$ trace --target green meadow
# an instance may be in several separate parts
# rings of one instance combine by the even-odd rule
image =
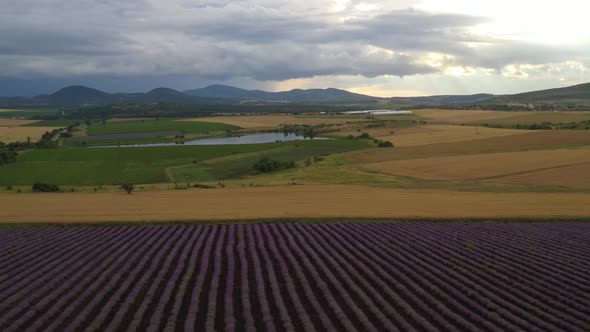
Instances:
[[[99,135],[135,133],[173,131],[181,131],[186,134],[205,134],[215,132],[237,129],[240,127],[219,123],[214,123],[190,121],[158,120],[145,120],[122,122],[92,123],[87,129],[88,136]]]
[[[367,141],[347,140],[319,140],[315,141],[299,141],[263,144],[243,145],[189,146],[113,148],[65,148],[32,150],[21,154],[16,163],[0,166],[0,185],[30,185],[37,181],[60,185],[84,186],[89,185],[105,185],[127,183],[156,183],[194,181],[213,181],[246,177],[252,173],[252,167],[256,161],[265,156],[287,161],[300,161],[318,156],[344,152],[369,147]]]

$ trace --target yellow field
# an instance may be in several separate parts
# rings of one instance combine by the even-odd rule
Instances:
[[[468,123],[487,123],[495,125],[515,125],[519,124],[523,125],[540,124],[544,122],[553,123],[567,123],[589,121],[590,119],[590,112],[523,112],[512,112],[518,115],[516,116],[501,118],[489,119],[489,121],[473,120]]]
[[[549,169],[502,177],[497,179],[491,180],[490,182],[529,185],[538,185],[557,186],[580,189],[590,189],[590,163]]]
[[[58,128],[54,127],[0,127],[0,141],[6,143],[14,142],[19,141],[27,141],[28,137],[30,137],[31,141],[38,141],[45,132],[50,131]]]
[[[517,116],[530,114],[530,112],[513,112],[491,111],[469,110],[455,110],[433,109],[423,109],[412,111],[417,115],[438,122],[452,124],[460,124],[472,122],[483,122],[489,120],[507,118],[511,118]]]
[[[298,125],[334,124],[361,121],[365,120],[361,118],[355,119],[320,117],[298,117],[286,115],[258,115],[254,116],[224,116],[199,118],[181,121],[199,121],[219,123],[223,123],[236,126],[243,128],[257,128],[276,127],[284,124],[291,125]]]
[[[590,165],[590,148],[572,149],[550,150],[472,155],[393,161],[371,164],[364,166],[368,169],[388,174],[435,180],[478,180],[504,177],[512,175],[516,176],[529,173],[561,169],[566,172],[565,167],[574,166]],[[532,184],[538,181],[531,181]],[[583,175],[578,172],[578,176]],[[588,175],[582,177],[588,178]]]
[[[11,119],[0,119],[0,127],[9,127],[20,126],[33,123],[40,121],[38,120],[29,120]]]
[[[411,133],[405,133],[402,129],[398,134],[396,130],[393,134],[382,136],[375,136],[379,139],[389,141],[400,147],[409,146],[414,146],[450,142],[457,142],[461,141],[483,139],[501,136],[508,136],[528,132],[523,130],[504,129],[464,126],[442,125],[428,125],[419,127],[425,129],[423,132]]]
[[[389,149],[376,149],[368,151],[359,151],[346,154],[346,161],[353,163],[374,163],[384,161],[424,158],[439,156],[450,156],[474,154],[512,152],[531,150],[540,150],[564,147],[590,145],[590,131],[576,131],[562,130],[560,131],[532,131],[506,136],[500,136],[484,139],[424,145],[420,146],[412,146]]]
[[[5,194],[0,194],[1,209],[0,210],[0,223],[21,223],[25,222],[42,223],[88,222],[235,220],[257,220],[269,218],[337,218],[341,217],[360,218],[531,218],[590,217],[590,194],[490,193],[473,193],[427,190],[405,190],[358,186],[329,186],[305,186],[217,189],[211,190],[167,191],[141,192],[130,195],[122,193]]]

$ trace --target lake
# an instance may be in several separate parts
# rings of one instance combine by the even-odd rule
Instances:
[[[103,148],[108,147],[151,147],[162,146],[193,145],[230,145],[253,144],[274,143],[272,142],[283,141],[311,140],[313,139],[292,133],[287,134],[283,133],[265,133],[263,134],[257,134],[240,136],[219,138],[199,139],[192,140],[181,143],[156,143],[136,144],[120,145],[98,146],[94,146]],[[325,140],[330,138],[314,137],[313,140]]]

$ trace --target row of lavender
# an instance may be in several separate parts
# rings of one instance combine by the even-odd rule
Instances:
[[[317,331],[438,330],[493,331],[509,330],[586,331],[590,329],[590,224],[579,223],[412,223],[276,224],[10,228],[0,229],[0,331],[136,330],[157,331],[191,330],[204,331]]]

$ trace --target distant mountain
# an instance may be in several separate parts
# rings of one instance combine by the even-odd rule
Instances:
[[[203,88],[183,91],[185,93],[193,96],[202,97],[241,100],[279,101],[292,102],[366,102],[375,101],[381,98],[352,93],[344,90],[335,89],[331,88],[327,89],[311,89],[307,90],[297,89],[281,92],[269,92],[258,90],[247,90],[229,86],[219,85],[213,85]]]
[[[117,104],[141,104],[161,102],[189,104],[230,104],[253,103],[263,105],[269,105],[280,103],[336,104],[341,103],[372,103],[376,102],[385,103],[408,107],[438,106],[451,108],[456,107],[478,108],[496,105],[500,109],[505,105],[525,105],[516,107],[527,108],[529,104],[540,105],[550,105],[545,108],[562,109],[579,109],[590,106],[590,83],[567,87],[510,95],[495,96],[490,94],[460,95],[444,95],[436,96],[379,98],[332,88],[324,89],[297,89],[281,92],[270,92],[259,90],[249,90],[223,85],[212,85],[204,88],[189,90],[182,92],[172,89],[163,87],[154,89],[146,93],[116,93],[112,94],[84,86],[70,86],[48,95],[42,95],[32,98],[14,97],[0,98],[0,105],[5,107],[40,106],[67,106],[71,107],[108,105]]]
[[[230,86],[220,85],[211,85],[204,88],[188,90],[182,91],[186,94],[199,97],[210,98],[230,99],[243,100],[271,100],[274,93],[264,91],[260,90],[248,90],[234,87]]]
[[[577,104],[590,105],[590,83],[586,83],[567,87],[536,91],[510,95],[499,96],[486,100],[485,103],[496,104],[536,104],[542,103],[545,104],[562,104],[560,105]]]
[[[161,87],[152,90],[144,94],[140,94],[135,98],[139,100],[138,102],[190,102],[195,100],[196,98],[194,97],[173,89]]]
[[[82,86],[68,86],[50,95],[44,95],[34,98],[42,102],[45,102],[51,105],[99,105],[112,103],[116,101],[116,97],[112,95],[95,89]]]

